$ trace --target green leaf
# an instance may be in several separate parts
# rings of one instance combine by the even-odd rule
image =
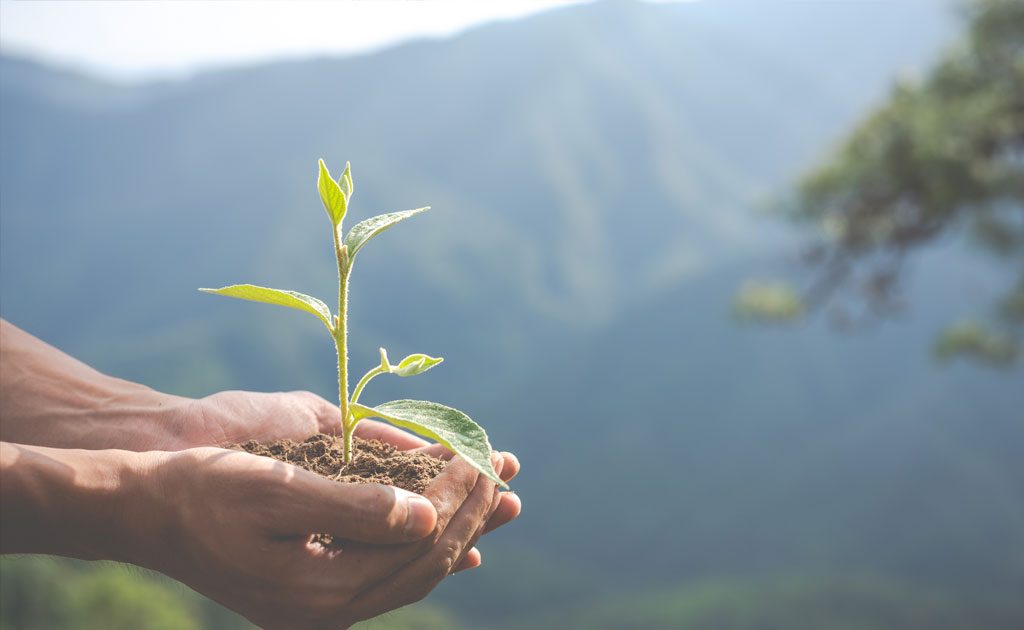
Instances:
[[[393,225],[418,213],[428,210],[429,206],[417,209],[379,215],[363,221],[353,226],[344,239],[344,244],[348,247],[349,259],[353,259],[357,251],[368,241]]]
[[[381,404],[376,407],[368,407],[355,403],[350,403],[350,410],[357,420],[368,417],[378,417],[398,426],[409,429],[420,435],[437,441],[461,457],[480,472],[503,487],[508,487],[493,470],[490,461],[491,448],[484,430],[465,414],[455,409],[434,402],[410,400],[399,400]]]
[[[406,357],[397,365],[393,365],[389,362],[386,350],[380,347],[381,367],[385,373],[394,374],[404,377],[419,374],[426,371],[444,361],[444,358],[436,358],[423,354],[413,354]]]
[[[347,210],[347,197],[339,186],[332,178],[323,160],[319,159],[319,166],[318,189],[324,206],[334,226],[339,226],[342,222]]]
[[[442,362],[444,358],[436,358],[423,354],[412,354],[403,359],[397,366],[391,366],[391,373],[404,377],[419,374],[426,371]]]
[[[338,184],[346,199],[346,204],[350,200],[354,190],[351,175],[350,163],[347,161],[345,170],[338,179]]]
[[[243,285],[234,285],[216,289],[200,288],[199,291],[260,302],[287,306],[306,311],[315,315],[319,318],[331,329],[331,313],[328,306],[318,299],[298,292],[279,290],[247,284]]]

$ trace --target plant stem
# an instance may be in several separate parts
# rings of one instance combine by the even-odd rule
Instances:
[[[365,374],[356,385],[351,398],[351,402],[353,403],[357,402],[362,391],[368,382],[374,377],[385,372],[384,368],[380,366],[377,366]]]
[[[347,323],[348,280],[351,267],[347,247],[342,244],[340,224],[334,231],[334,242],[338,267],[339,289],[338,306],[336,326],[333,331],[338,358],[339,401],[343,438],[343,460],[346,464],[351,461],[352,426],[349,421],[348,396],[348,388]]]

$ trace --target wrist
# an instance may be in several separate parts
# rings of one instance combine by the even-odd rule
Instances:
[[[135,451],[168,450],[186,447],[184,436],[190,399],[159,392],[146,386],[100,373],[2,322],[4,331],[0,388],[0,441],[57,448],[97,450],[115,448]]]
[[[136,453],[119,450],[90,451],[29,446],[2,443],[3,538],[0,547],[4,553],[41,553],[93,560],[105,559],[141,564],[163,519],[161,508],[150,499],[157,494],[152,491],[154,461],[163,457],[162,453]]]
[[[80,418],[69,417],[60,427],[65,432],[67,444],[59,445],[65,448],[106,449],[112,448],[138,452],[179,450],[190,447],[187,436],[193,399],[164,393],[127,381],[113,385],[109,396],[102,405],[87,409],[83,415],[91,421],[85,422]]]

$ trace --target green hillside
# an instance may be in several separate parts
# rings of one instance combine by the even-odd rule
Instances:
[[[1024,612],[1016,602],[982,597],[966,598],[955,593],[922,589],[913,585],[865,576],[839,577],[825,575],[793,577],[771,580],[752,578],[708,580],[697,584],[685,584],[636,595],[613,597],[595,606],[565,610],[538,618],[535,622],[543,627],[654,630],[668,628],[693,628],[723,630],[882,630],[896,628],[928,628],[934,630],[966,630],[980,628],[991,630],[1010,630],[1024,623]],[[519,619],[515,624],[491,626],[512,628],[527,625]]]

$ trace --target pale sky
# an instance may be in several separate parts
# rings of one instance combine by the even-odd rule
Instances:
[[[371,51],[411,39],[448,36],[489,21],[516,18],[582,0],[482,0],[298,1],[154,2],[66,1],[36,2],[0,0],[0,50],[86,71],[120,82],[183,77],[205,68],[252,64],[272,59],[306,57],[325,54],[342,55]]]

